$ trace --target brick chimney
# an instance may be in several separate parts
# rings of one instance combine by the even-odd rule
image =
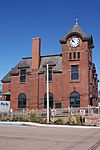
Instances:
[[[40,47],[41,39],[39,38],[32,38],[32,69],[37,70],[39,68],[40,60]]]

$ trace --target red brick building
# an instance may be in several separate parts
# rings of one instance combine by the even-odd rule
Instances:
[[[32,57],[22,58],[22,60],[12,69],[9,72],[2,80],[2,84],[3,98],[5,100],[10,100],[12,109],[25,108],[31,109],[33,108],[37,109],[42,109],[47,107],[47,101],[46,103],[47,98],[46,89],[46,65],[49,64],[49,101],[50,107],[62,108],[67,107],[78,107],[92,105],[97,105],[98,101],[98,80],[95,66],[92,62],[92,48],[94,47],[93,43],[93,39],[91,35],[87,36],[83,31],[79,25],[76,20],[76,23],[70,31],[60,42],[62,50],[62,54],[53,55],[45,56],[40,56],[40,50],[41,42],[40,38],[32,38]]]

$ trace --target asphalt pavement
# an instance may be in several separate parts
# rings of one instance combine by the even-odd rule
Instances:
[[[78,128],[66,127],[68,128],[62,127],[53,127],[53,128],[46,126],[17,126],[1,125],[0,128],[0,149],[3,150],[100,150],[100,128]]]

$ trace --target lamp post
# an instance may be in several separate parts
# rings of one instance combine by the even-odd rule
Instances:
[[[48,73],[49,75],[48,70],[48,63],[47,65],[47,125],[49,122],[49,78]]]

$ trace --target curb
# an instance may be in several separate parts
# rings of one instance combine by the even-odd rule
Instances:
[[[86,128],[91,129],[91,128],[94,129],[100,129],[99,125],[98,127],[96,126],[76,126],[72,125],[74,126],[68,125],[55,125],[51,124],[53,125],[49,124],[43,124],[28,122],[10,122],[2,121],[1,120],[0,125],[5,125],[18,126],[31,126],[44,127],[51,127],[56,128],[54,127],[63,128],[81,128],[88,129]]]

